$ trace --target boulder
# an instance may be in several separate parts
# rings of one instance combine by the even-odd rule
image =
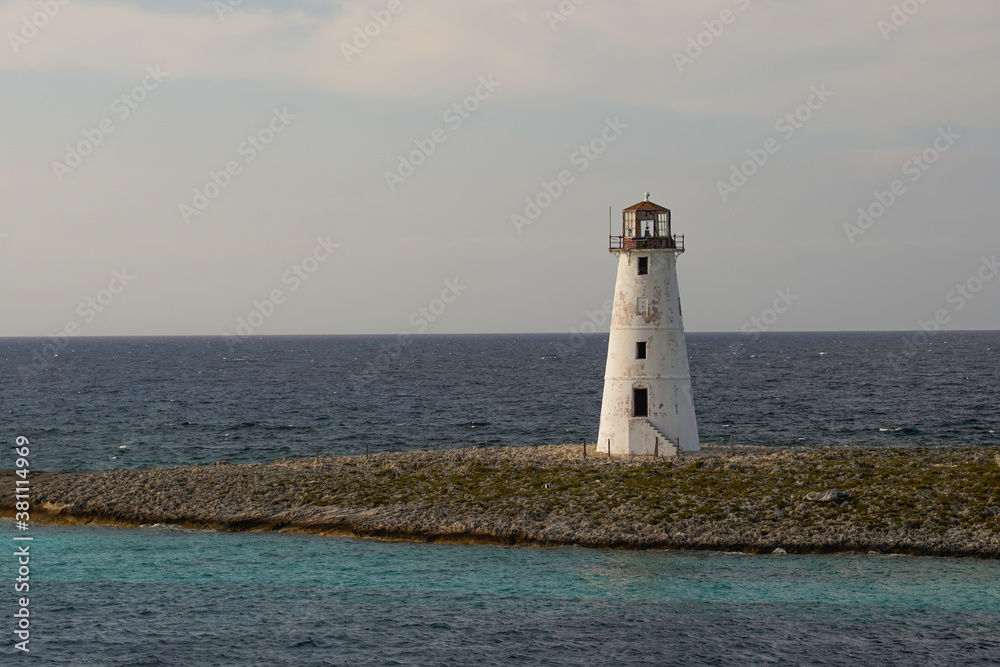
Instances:
[[[848,494],[837,489],[829,489],[821,492],[812,492],[805,495],[805,500],[809,502],[815,502],[819,503],[832,502],[847,498]]]

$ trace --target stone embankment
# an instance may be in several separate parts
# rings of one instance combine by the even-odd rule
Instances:
[[[201,466],[94,472],[33,473],[31,520],[65,524],[95,523],[128,526],[165,524],[226,530],[287,530],[404,540],[467,542],[512,545],[577,545],[589,547],[707,549],[769,553],[779,548],[792,553],[869,552],[1000,558],[1000,452],[995,448],[787,448],[709,447],[698,454],[674,460],[642,458],[607,459],[590,448],[585,459],[581,445],[563,446],[374,454],[370,456],[283,460],[267,464]],[[13,473],[1,473],[3,515],[13,517]]]

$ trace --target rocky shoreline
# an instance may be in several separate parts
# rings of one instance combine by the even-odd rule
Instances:
[[[578,545],[583,547],[701,549],[770,553],[780,548],[790,553],[867,552],[1000,558],[1000,448],[792,448],[710,447],[681,459],[606,458],[589,447],[584,459],[582,445],[413,452],[276,461],[268,464],[200,466],[113,471],[32,473],[32,522],[134,526],[164,524],[223,530],[284,530],[396,540],[461,542],[506,545]],[[0,473],[5,492],[0,509],[4,517],[13,518],[13,472]]]

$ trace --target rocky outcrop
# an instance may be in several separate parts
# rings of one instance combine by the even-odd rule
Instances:
[[[601,547],[741,550],[755,553],[869,551],[931,555],[1000,557],[1000,469],[994,464],[995,448],[846,449],[842,448],[712,448],[677,459],[599,457],[576,446],[526,448],[395,453],[370,456],[291,460],[260,464],[32,474],[32,520],[71,524],[106,523],[128,526],[159,523],[230,530],[290,530],[391,539]],[[13,517],[13,474],[1,473],[4,514]]]

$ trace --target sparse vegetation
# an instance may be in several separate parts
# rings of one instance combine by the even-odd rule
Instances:
[[[712,448],[681,460],[609,459],[593,453],[584,461],[580,446],[507,449],[415,452],[348,457],[294,460],[254,465],[235,465],[80,473],[52,473],[35,480],[36,510],[47,510],[47,520],[67,522],[103,521],[129,525],[164,523],[232,529],[293,529],[390,538],[647,548],[663,547],[766,551],[781,547],[791,552],[849,550],[1000,557],[1000,467],[996,448],[855,448],[853,455],[847,449],[823,448]],[[807,502],[805,495],[835,489],[845,494],[829,502]]]

